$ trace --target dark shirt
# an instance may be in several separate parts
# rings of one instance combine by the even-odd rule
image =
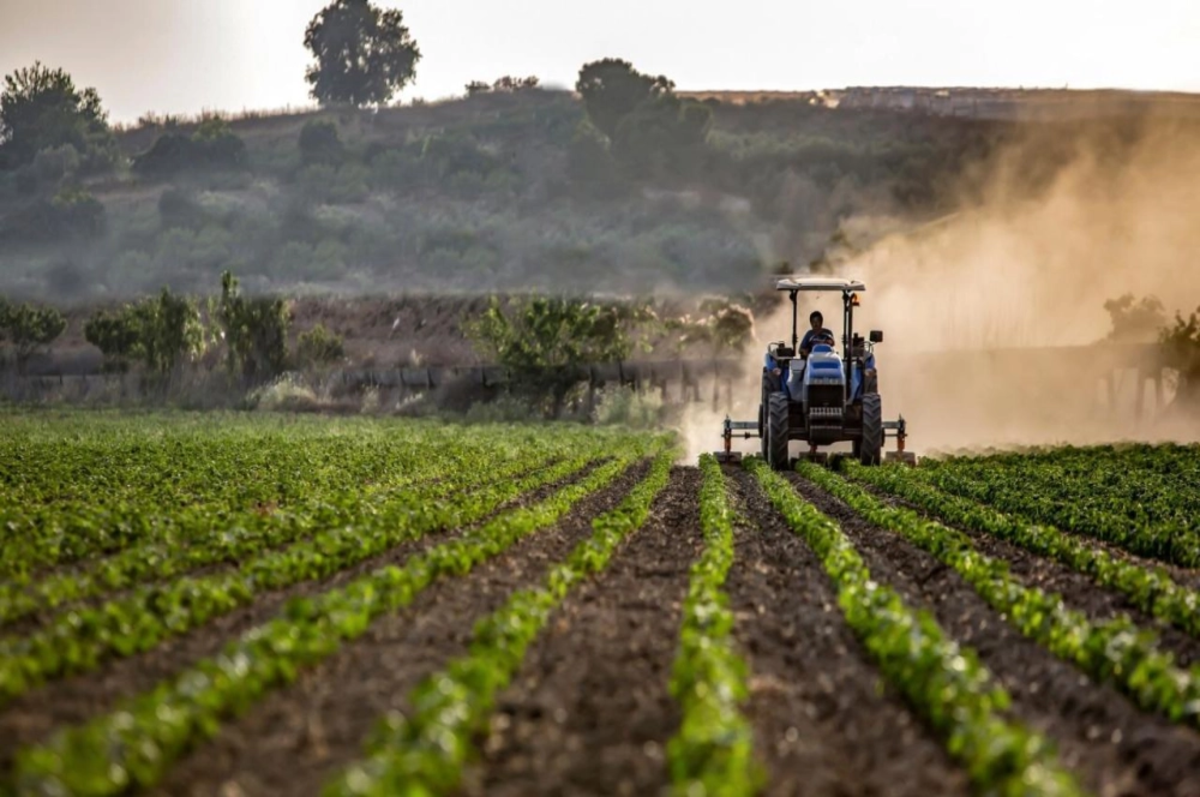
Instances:
[[[809,329],[805,334],[801,342],[800,348],[803,352],[807,353],[811,351],[813,338],[819,335],[826,336],[831,340],[836,340],[830,331],[823,327],[817,330]]]

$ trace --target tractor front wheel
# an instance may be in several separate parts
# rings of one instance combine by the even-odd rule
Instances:
[[[881,461],[884,441],[884,435],[881,396],[876,393],[870,393],[863,396],[862,405],[862,436],[856,447],[856,452],[861,463],[868,466],[878,465]]]
[[[766,451],[767,460],[772,469],[779,471],[787,470],[789,465],[788,451],[789,413],[788,397],[782,392],[773,392],[768,396]]]

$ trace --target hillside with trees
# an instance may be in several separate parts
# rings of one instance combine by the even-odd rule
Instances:
[[[433,103],[388,104],[416,75],[422,52],[399,11],[382,11],[365,0],[334,0],[302,33],[314,60],[305,77],[320,108],[308,113],[180,118],[148,114],[132,127],[109,124],[97,89],[79,87],[67,72],[38,64],[7,76],[0,102],[0,296],[70,303],[212,289],[224,271],[237,273],[247,293],[314,294],[480,293],[534,290],[611,293],[745,291],[784,261],[797,265],[824,263],[858,244],[843,227],[852,218],[886,218],[901,224],[923,222],[955,209],[983,184],[983,165],[1007,142],[1040,134],[1046,146],[1028,147],[1010,172],[1048,183],[1086,127],[1078,122],[1026,122],[822,103],[817,95],[765,95],[748,100],[680,94],[668,76],[645,74],[628,62],[611,58],[581,65],[574,91],[543,89],[535,76],[506,76],[467,84],[464,97]],[[1117,119],[1107,140],[1120,146],[1124,121]]]

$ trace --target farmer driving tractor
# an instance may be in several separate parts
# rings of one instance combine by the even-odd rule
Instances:
[[[805,358],[811,353],[812,347],[819,344],[835,345],[836,341],[832,332],[823,327],[823,315],[818,311],[813,311],[810,315],[810,330],[806,331],[799,348],[800,355]]]

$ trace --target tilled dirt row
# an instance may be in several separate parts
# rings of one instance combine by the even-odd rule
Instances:
[[[515,682],[499,696],[480,765],[468,773],[465,793],[473,795],[655,795],[666,786],[665,743],[678,730],[679,711],[668,690],[691,563],[702,548],[698,511],[700,472],[694,468],[675,468],[666,489],[653,504],[647,524],[626,541],[603,574],[576,589],[552,617],[549,626],[529,650]]]
[[[920,796],[967,794],[966,777],[898,696],[882,686],[880,675],[846,623],[837,604],[835,589],[812,550],[790,529],[749,474],[739,468],[727,470],[745,519],[736,529],[736,557],[726,585],[736,617],[734,634],[752,672],[751,699],[747,711],[755,729],[755,745],[769,772],[767,795],[905,795]]]
[[[881,500],[892,505],[904,507],[958,530],[971,537],[976,549],[982,554],[1007,561],[1012,574],[1025,585],[1061,595],[1068,607],[1082,612],[1094,621],[1110,620],[1125,614],[1144,628],[1152,629],[1159,635],[1161,648],[1172,653],[1180,665],[1186,667],[1200,661],[1200,640],[1146,613],[1130,602],[1122,593],[1099,586],[1088,576],[1071,569],[1051,559],[1040,556],[991,535],[943,522],[940,518],[881,491],[870,490]]]
[[[254,602],[213,620],[189,632],[166,640],[147,652],[111,660],[94,671],[54,681],[31,691],[0,710],[0,777],[11,768],[12,756],[18,748],[44,740],[55,727],[78,723],[112,710],[123,700],[147,690],[197,661],[217,654],[231,641],[250,629],[272,619],[293,598],[315,595],[340,586],[379,567],[401,563],[413,555],[445,542],[462,530],[441,530],[404,542],[385,553],[362,562],[322,581],[306,582],[258,596]],[[544,498],[555,490],[584,477],[589,468],[553,485],[548,485],[506,504],[504,508],[528,504]]]
[[[282,690],[275,691],[243,717],[223,725],[217,737],[177,764],[155,793],[165,795],[287,795],[316,794],[327,777],[362,755],[364,741],[381,716],[392,710],[404,710],[408,693],[421,679],[467,651],[475,621],[500,607],[513,591],[537,585],[554,563],[564,559],[573,547],[592,533],[591,520],[616,506],[648,469],[645,461],[625,473],[611,487],[585,499],[555,527],[529,536],[500,556],[480,565],[463,578],[443,580],[422,592],[410,607],[376,621],[368,632]]]
[[[982,661],[1012,695],[1014,716],[1055,741],[1063,763],[1078,774],[1085,786],[1101,797],[1135,795],[1155,797],[1200,795],[1200,734],[1139,710],[1113,688],[1096,684],[1074,667],[1022,636],[984,602],[957,573],[889,531],[871,525],[840,502],[795,474],[789,477],[800,494],[838,522],[853,541],[877,579],[896,588],[911,604],[929,608],[951,636],[977,651]]]

